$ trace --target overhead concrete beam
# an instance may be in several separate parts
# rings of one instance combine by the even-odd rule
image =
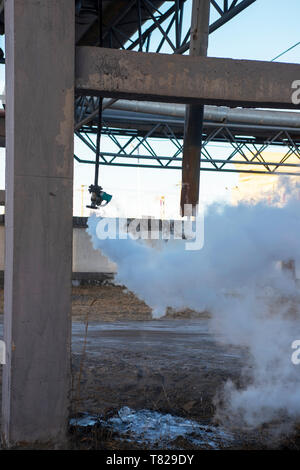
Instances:
[[[282,108],[299,109],[299,105],[292,104],[292,83],[300,77],[300,64],[295,64],[203,57],[195,57],[166,54],[148,53],[83,46],[76,48],[76,89],[78,94],[91,95],[99,95],[107,97],[153,101],[174,102],[190,104],[201,103],[232,106]]]
[[[6,345],[6,364],[3,371],[2,414],[2,434],[5,446],[17,446],[20,442],[31,444],[38,442],[56,445],[62,442],[66,434],[69,411],[70,379],[71,303],[73,159],[75,2],[71,0],[38,1],[34,0],[5,0],[6,61],[6,175],[5,254],[4,321],[4,337]]]

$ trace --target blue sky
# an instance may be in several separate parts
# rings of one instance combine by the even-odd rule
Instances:
[[[224,57],[241,59],[270,60],[280,53],[300,40],[299,24],[300,12],[300,0],[258,0],[235,18],[218,30],[210,35],[208,55],[214,57]],[[179,210],[180,171],[133,169],[100,166],[100,184],[109,192],[113,193],[113,202],[108,207],[106,212],[109,216],[117,212],[123,215],[159,215],[160,207],[160,197],[164,195],[166,202],[167,215],[176,216]],[[231,186],[237,185],[237,176],[233,174],[217,174],[204,171],[201,175],[201,200],[208,202],[215,200],[228,200]],[[75,162],[74,167],[74,208],[76,214],[81,215],[81,185],[84,185],[84,206],[88,201],[88,194],[86,188],[93,180],[93,168],[89,165],[81,165]],[[300,45],[279,59],[282,62],[290,62],[299,63]],[[89,150],[75,139],[75,152],[82,157],[91,157]],[[0,188],[4,188],[4,150],[0,150]],[[185,27],[186,29],[190,20],[191,0],[187,0],[186,6]],[[2,90],[4,80],[4,66],[0,66],[0,86]],[[161,154],[168,153],[168,144],[161,143]],[[110,144],[103,138],[103,148],[110,150]],[[211,19],[217,17],[212,7],[211,14]],[[223,149],[215,149],[216,158]],[[3,37],[0,37],[0,43],[3,48]]]

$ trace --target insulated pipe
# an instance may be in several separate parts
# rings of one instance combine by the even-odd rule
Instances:
[[[275,111],[241,108],[230,108],[222,106],[204,106],[204,120],[220,123],[234,123],[258,125],[281,127],[285,127],[300,128],[300,113],[296,112],[280,111]],[[149,114],[177,117],[185,117],[185,105],[179,104],[173,104],[154,102],[146,102],[130,100],[118,100],[109,106],[114,109]],[[104,106],[111,100],[104,99]]]

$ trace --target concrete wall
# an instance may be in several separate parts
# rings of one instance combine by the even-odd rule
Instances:
[[[107,257],[103,256],[100,251],[94,250],[89,236],[86,232],[84,227],[73,227],[73,273],[116,273],[116,265],[110,261]],[[4,271],[4,257],[5,229],[3,224],[0,224],[0,271]]]
[[[73,262],[72,267],[73,275],[73,279],[85,279],[94,278],[89,275],[91,274],[107,274],[112,275],[117,272],[117,265],[111,261],[98,250],[94,250],[89,236],[86,231],[87,223],[87,217],[73,217]],[[4,271],[4,220],[4,216],[0,214],[0,273]],[[147,243],[153,247],[157,246],[157,240],[148,240]],[[174,226],[174,222],[173,219],[170,223],[170,228],[172,233],[176,230]],[[160,233],[162,230],[162,221],[158,221],[160,225],[159,229]],[[102,276],[96,276],[95,279],[102,279]],[[131,227],[127,229],[131,232]]]
[[[107,257],[103,256],[99,250],[94,250],[91,241],[90,237],[84,228],[79,228],[73,227],[73,273],[115,273],[117,269],[116,264],[110,261]]]
[[[85,278],[84,274],[92,273],[96,273],[100,274],[104,273],[114,275],[117,271],[117,265],[111,261],[98,250],[94,250],[90,238],[85,229],[86,227],[84,219],[81,226],[77,222],[82,218],[74,218],[78,220],[75,221],[73,229],[73,266],[72,271],[76,274],[82,274],[83,276],[78,275],[78,279]],[[4,224],[2,223],[0,217],[0,274],[4,269],[4,253],[5,233]],[[296,278],[300,280],[300,264],[295,262],[295,270]],[[77,278],[77,275],[72,278]],[[151,244],[151,241],[147,242]],[[86,276],[88,279],[90,276]]]

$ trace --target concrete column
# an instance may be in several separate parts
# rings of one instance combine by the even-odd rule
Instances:
[[[182,168],[181,212],[182,215],[196,215],[196,208],[199,198],[200,172],[200,164],[202,141],[203,122],[204,114],[204,105],[192,104],[186,106],[185,123],[184,142]],[[210,0],[193,0],[191,24],[191,34],[189,55],[202,57],[207,56],[209,28]],[[191,205],[193,210],[185,214],[185,204]]]
[[[6,227],[4,332],[7,354],[3,377],[2,434],[6,445],[11,446],[23,442],[59,442],[65,435],[68,416],[70,377],[72,230],[74,73],[75,0],[5,0],[6,65]]]

